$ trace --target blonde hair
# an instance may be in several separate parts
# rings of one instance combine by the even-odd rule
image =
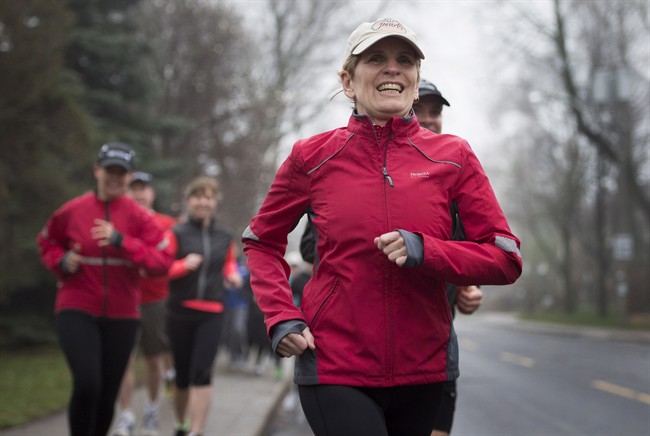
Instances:
[[[219,185],[217,181],[213,178],[206,176],[199,176],[192,180],[187,186],[185,190],[185,199],[194,196],[199,196],[203,194],[210,193],[214,194],[214,196],[218,198],[219,194]]]

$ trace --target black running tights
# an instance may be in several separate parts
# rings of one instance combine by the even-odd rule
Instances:
[[[118,319],[98,318],[82,312],[69,310],[60,312],[56,317],[56,324],[58,337],[73,378],[73,389],[68,411],[68,417],[71,436],[105,436],[109,430],[113,416],[116,398],[126,366],[133,348],[139,323],[137,319]]]
[[[310,426],[316,436],[429,436],[436,420],[443,393],[443,383],[435,384],[378,388],[363,388],[335,385],[299,386],[301,405]]]

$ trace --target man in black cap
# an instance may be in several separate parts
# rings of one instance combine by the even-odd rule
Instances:
[[[169,291],[169,278],[166,276],[150,278],[141,276],[139,281],[141,320],[140,334],[138,344],[145,361],[145,383],[149,401],[145,405],[141,432],[142,436],[158,436],[160,429],[159,406],[161,398],[161,382],[172,376],[172,369],[168,338],[165,332],[165,306]],[[137,352],[134,350],[123,379],[118,400],[120,415],[112,436],[131,436],[134,432],[136,420],[133,405],[133,400],[135,385],[135,360]],[[133,173],[128,188],[127,195],[145,208],[163,230],[167,231],[176,223],[173,217],[155,211],[153,207],[156,196],[152,182],[153,176],[149,173],[137,171]]]
[[[442,133],[442,115],[443,105],[450,107],[449,103],[434,84],[421,78],[419,89],[419,101],[413,107],[415,113],[421,126],[438,134]],[[447,282],[447,296],[453,316],[457,307],[462,314],[471,314],[480,307],[483,295],[481,290],[476,286],[457,286]],[[456,400],[456,380],[445,382],[443,399],[438,417],[433,430],[431,436],[448,436],[452,426]],[[459,213],[455,205],[452,213],[456,225],[452,235],[453,239],[460,240],[464,239]]]
[[[420,125],[425,128],[439,134],[442,132],[442,115],[443,105],[450,107],[449,103],[434,84],[422,78],[419,88],[419,101],[414,107]]]

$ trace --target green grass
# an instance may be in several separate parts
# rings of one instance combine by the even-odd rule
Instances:
[[[17,426],[65,409],[68,405],[72,384],[70,374],[62,352],[57,346],[35,348],[29,351],[0,352],[0,429]],[[136,361],[136,383],[140,384],[144,376],[144,363],[139,357]]]
[[[0,356],[0,429],[16,426],[65,408],[68,402],[71,388],[71,380],[64,356],[58,348],[48,347],[30,351],[8,353],[3,351]]]

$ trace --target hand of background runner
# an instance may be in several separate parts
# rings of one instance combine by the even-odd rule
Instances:
[[[203,260],[203,256],[199,254],[195,253],[190,253],[184,258],[185,266],[188,270],[193,271],[197,270],[200,266]]]
[[[103,247],[109,246],[112,235],[115,230],[112,223],[108,221],[101,219],[94,219],[95,227],[91,227],[91,235],[93,239],[97,240],[98,246]]]
[[[456,305],[459,311],[464,314],[470,314],[476,311],[480,306],[482,302],[483,294],[481,290],[475,285],[469,286],[457,286],[457,296]]]
[[[63,260],[63,270],[67,273],[72,274],[79,270],[82,258],[80,254],[81,248],[80,244],[76,243],[71,250],[67,252]]]

